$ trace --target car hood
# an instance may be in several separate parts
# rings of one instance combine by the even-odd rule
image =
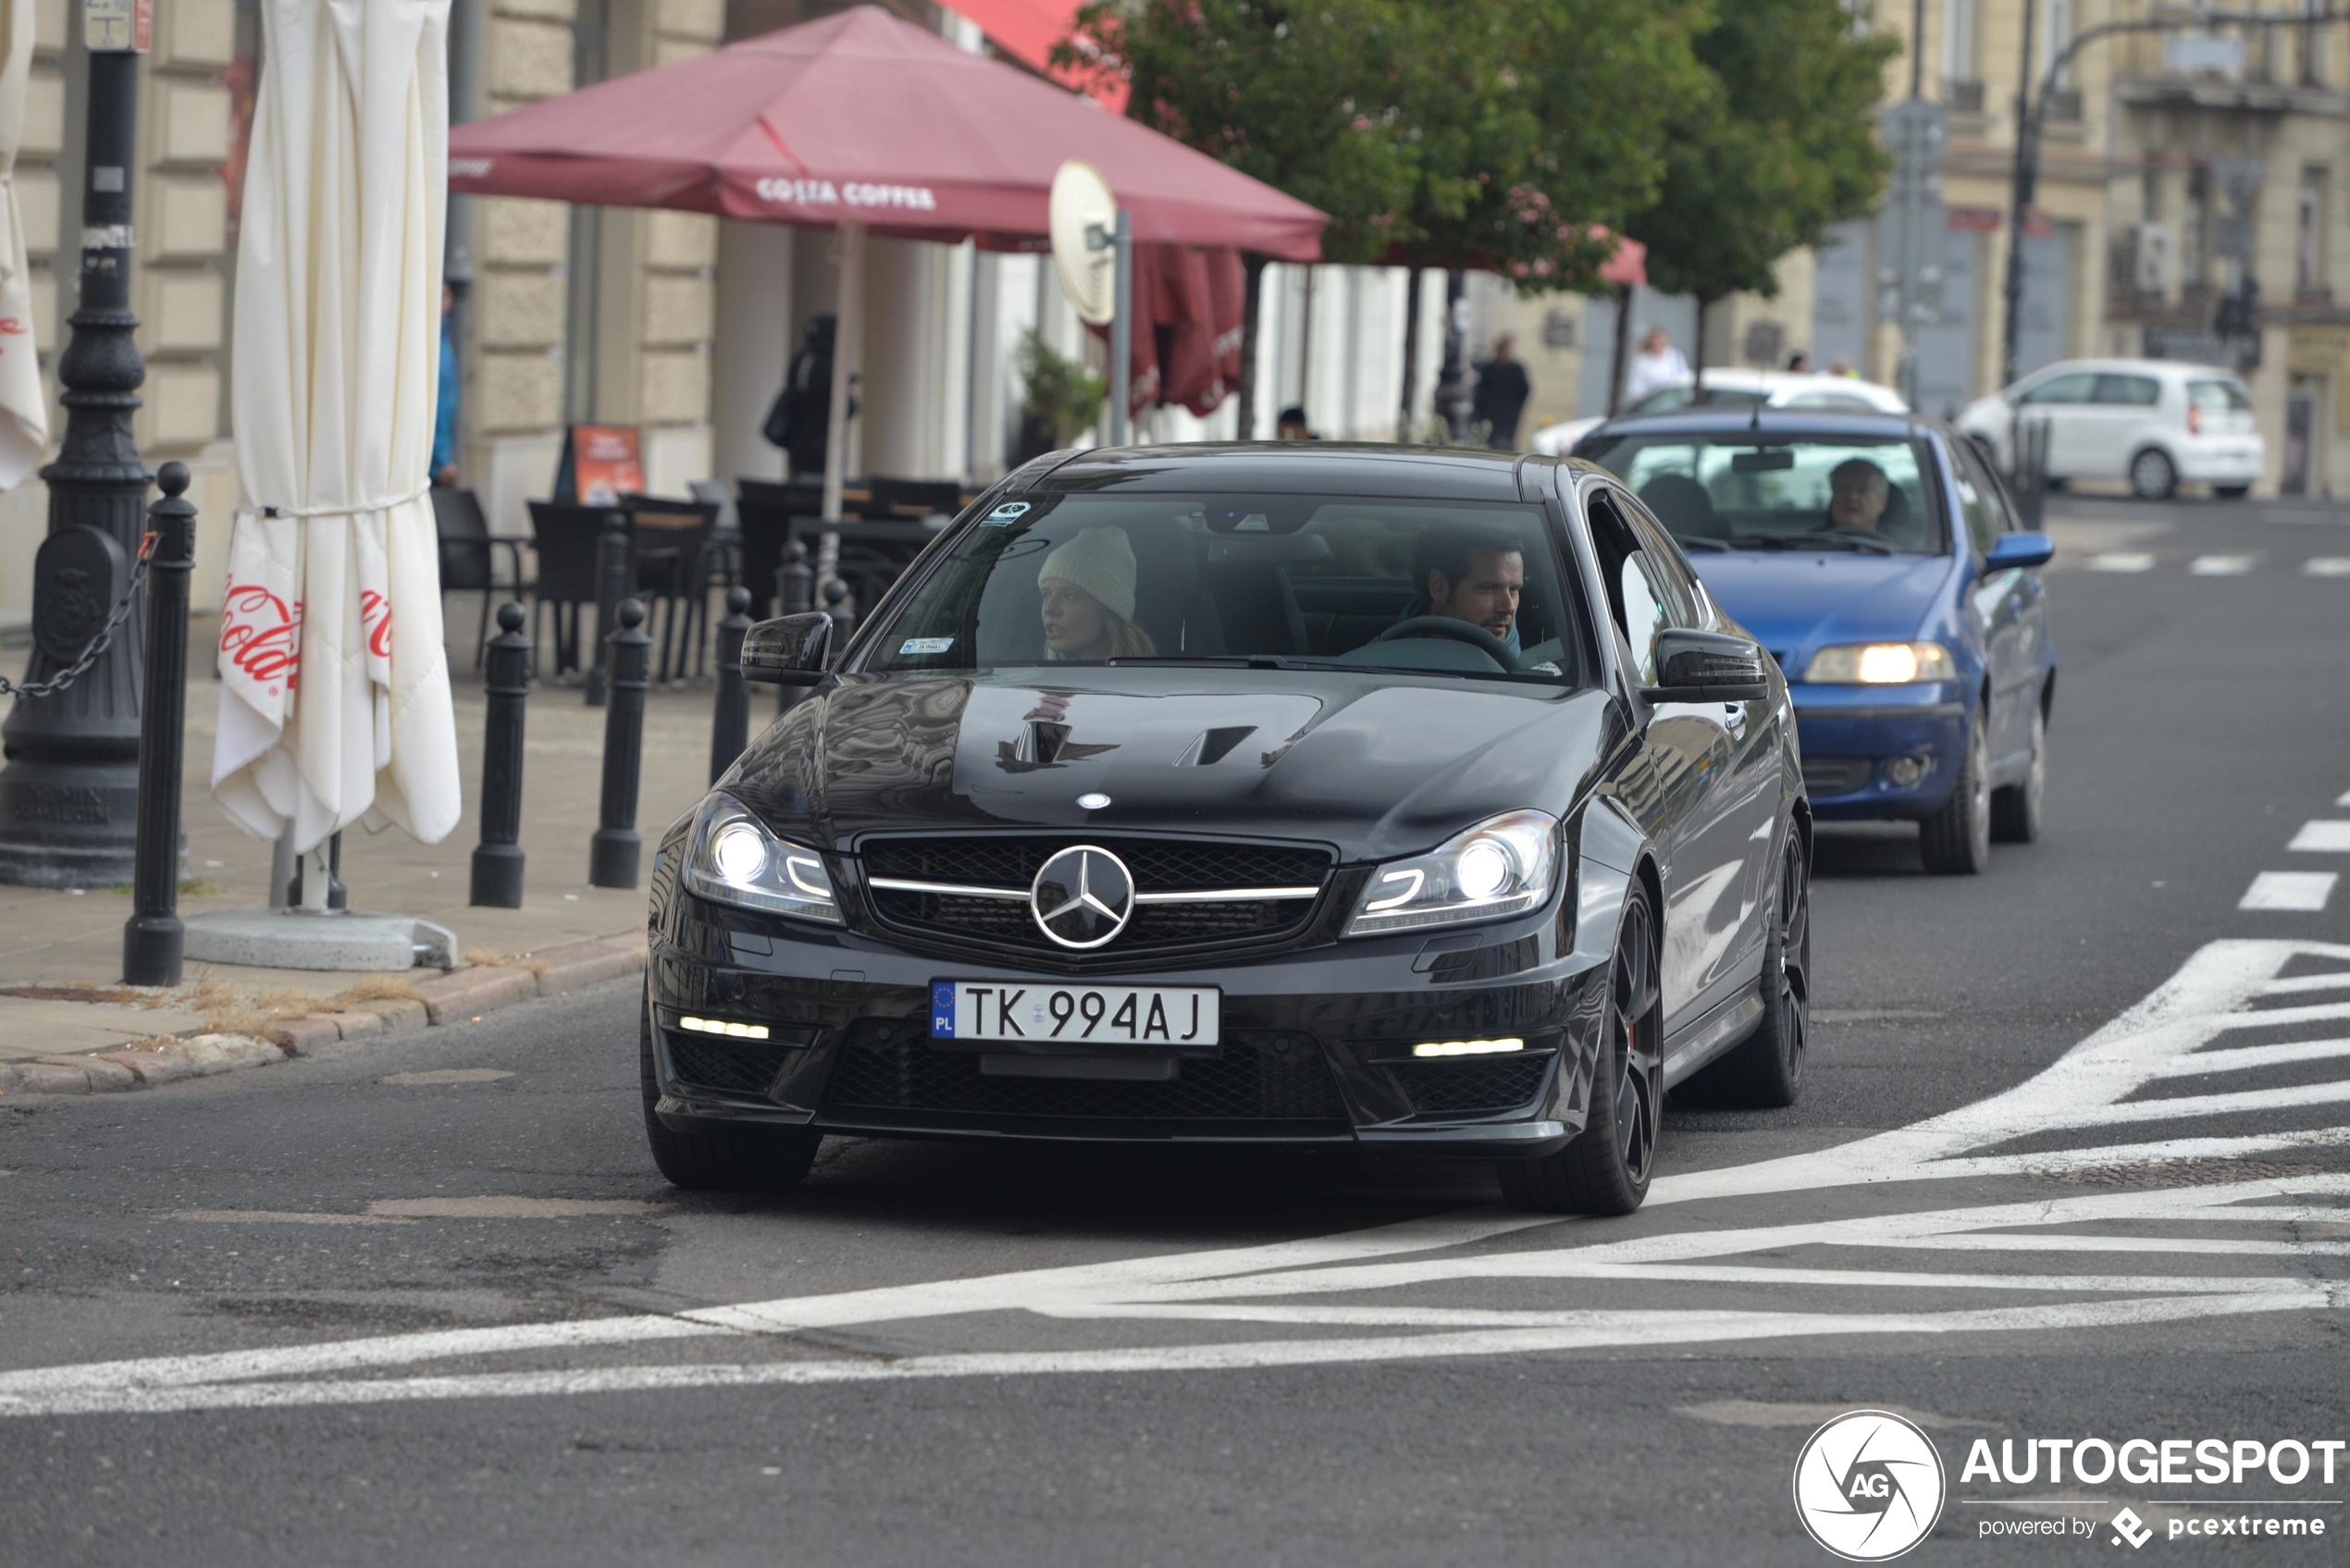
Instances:
[[[1948,556],[1886,556],[1792,551],[1699,553],[1691,561],[1705,586],[1730,614],[1775,654],[1787,657],[1834,643],[1910,639],[1919,636],[1957,563]]]
[[[1532,807],[1562,813],[1582,795],[1624,729],[1618,707],[1603,695],[1363,673],[1156,667],[1045,675],[1033,669],[951,677],[855,676],[810,693],[760,737],[718,784],[784,834],[847,851],[867,832],[1028,828],[1109,833],[1163,831],[1328,842],[1346,862],[1418,852],[1496,812]],[[1099,792],[1110,804],[1089,811],[1077,799]]]

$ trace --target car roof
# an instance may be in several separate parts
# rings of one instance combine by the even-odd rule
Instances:
[[[1058,453],[1033,463],[1013,479],[1021,488],[1043,494],[1112,490],[1132,494],[1181,493],[1326,493],[1410,499],[1518,500],[1548,489],[1548,476],[1521,478],[1521,470],[1549,468],[1557,461],[1541,455],[1465,448],[1401,446],[1396,444],[1295,441],[1292,442],[1212,443],[1100,449]]]
[[[2042,380],[2055,374],[2087,372],[2124,373],[2161,377],[2206,377],[2242,380],[2238,372],[2225,367],[2193,362],[2135,358],[2084,358],[2055,361],[2017,380]]]

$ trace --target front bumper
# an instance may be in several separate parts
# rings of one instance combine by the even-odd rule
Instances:
[[[718,906],[675,891],[674,909],[656,908],[649,978],[659,1117],[675,1132],[761,1122],[868,1136],[1370,1145],[1416,1154],[1538,1154],[1558,1148],[1581,1127],[1602,1030],[1608,951],[1560,950],[1557,910],[1443,935],[1415,933],[1203,962],[1191,969],[1058,974],[922,954],[854,932],[823,930]],[[1221,992],[1221,1045],[1190,1053],[1160,1047],[1025,1048],[1024,1056],[1086,1056],[1174,1066],[1165,1080],[991,1075],[980,1056],[1021,1049],[929,1038],[931,982],[947,980],[1210,985]],[[1523,1054],[1413,1061],[1412,1043],[1472,1035],[1524,1037]],[[678,1030],[680,1015],[766,1026],[772,1038],[752,1042]]]
[[[1896,686],[1791,683],[1810,804],[1817,820],[1923,820],[1943,809],[1951,796],[1964,753],[1968,709],[1958,682],[1932,682]],[[1911,784],[1897,784],[1885,765],[1901,758],[1921,763],[1922,774]]]

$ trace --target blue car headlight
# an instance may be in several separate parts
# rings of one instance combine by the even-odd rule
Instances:
[[[841,925],[843,917],[821,854],[773,836],[749,811],[725,794],[711,794],[698,807],[680,867],[685,885],[692,893],[713,901]]]
[[[1555,888],[1560,862],[1560,820],[1538,809],[1508,812],[1478,824],[1429,853],[1383,864],[1373,875],[1343,934],[1352,937],[1424,927],[1493,920],[1537,907],[1547,902]]]
[[[1821,648],[1810,661],[1803,677],[1806,682],[1829,684],[1896,685],[1956,679],[1956,663],[1948,647],[1933,642],[1836,645]]]

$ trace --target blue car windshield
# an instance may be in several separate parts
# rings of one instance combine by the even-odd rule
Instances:
[[[1113,495],[1080,493],[1005,499],[959,532],[859,658],[860,670],[944,673],[1007,668],[1156,664],[1228,665],[1243,668],[1345,667],[1553,688],[1582,684],[1579,623],[1549,520],[1540,505],[1288,495]]]
[[[1944,554],[1948,549],[1947,522],[1926,443],[1907,435],[1795,438],[1772,431],[1697,434],[1628,433],[1589,440],[1577,451],[1623,478],[1661,522],[1693,551],[1797,549],[1880,554]]]

